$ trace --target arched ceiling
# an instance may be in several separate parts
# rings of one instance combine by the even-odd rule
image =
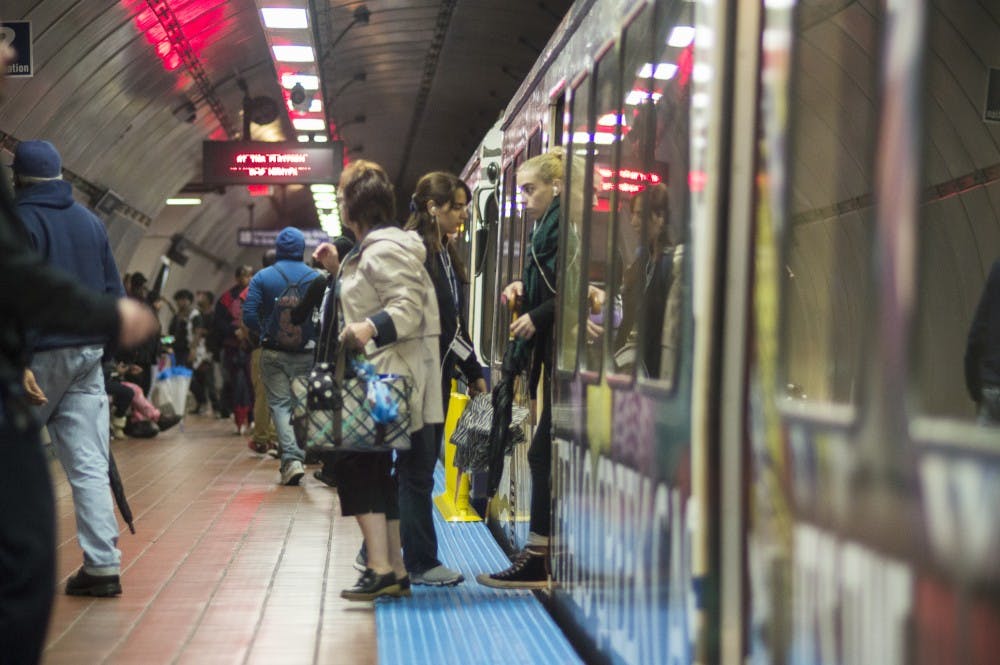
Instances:
[[[270,3],[251,0],[5,0],[0,8],[0,21],[31,21],[34,77],[9,79],[0,114],[0,141],[8,153],[19,139],[50,139],[61,151],[67,173],[82,201],[94,206],[108,189],[122,202],[106,219],[121,271],[153,272],[175,233],[183,235],[193,256],[186,266],[175,266],[168,291],[185,286],[217,289],[229,283],[233,266],[243,263],[257,264],[262,250],[237,247],[235,230],[249,225],[252,205],[255,227],[276,228],[289,223],[308,228],[317,224],[311,200],[303,189],[294,187],[252,200],[245,188],[231,187],[225,191],[201,186],[201,145],[204,140],[238,139],[242,135],[242,82],[250,95],[283,99],[257,7],[295,5],[307,7],[314,22],[330,116],[351,159],[362,156],[382,163],[396,178],[400,199],[405,201],[421,173],[438,169],[459,170],[506,104],[571,3],[567,0],[528,1],[458,0],[293,0]],[[192,208],[166,208],[164,200],[181,192],[201,193],[204,205]],[[347,28],[362,3],[369,9],[370,20]],[[296,136],[284,112],[279,127],[291,141]],[[364,71],[365,81],[350,81]]]

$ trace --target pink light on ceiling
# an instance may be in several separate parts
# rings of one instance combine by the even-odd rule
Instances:
[[[224,24],[225,12],[224,7],[215,0],[193,0],[185,3],[178,0],[151,0],[147,2],[137,3],[124,0],[123,5],[138,5],[134,20],[137,27],[148,43],[154,47],[154,51],[167,71],[175,71],[183,65],[185,60],[183,49],[189,49],[188,57],[199,58],[213,36],[219,32]],[[157,14],[165,9],[174,16],[181,29],[180,33],[170,34]]]

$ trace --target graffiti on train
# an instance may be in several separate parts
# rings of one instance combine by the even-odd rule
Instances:
[[[605,456],[593,457],[590,450],[556,437],[554,458],[558,500],[555,505],[553,575],[558,582],[557,599],[567,602],[598,647],[618,663],[688,663],[692,661],[693,620],[696,599],[692,589],[690,517],[691,504],[684,493]]]
[[[804,523],[794,526],[793,629],[790,664],[795,665],[818,665],[844,663],[879,663],[885,665],[902,665],[911,661],[907,654],[908,634],[914,603],[914,575],[907,564],[884,556],[855,542],[843,541],[835,534]]]

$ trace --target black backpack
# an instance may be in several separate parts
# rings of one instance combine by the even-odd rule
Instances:
[[[309,271],[297,282],[293,284],[285,274],[275,264],[273,268],[281,275],[285,282],[285,288],[275,300],[266,324],[262,331],[262,341],[265,346],[291,352],[300,352],[305,350],[316,338],[316,325],[312,317],[308,317],[301,325],[293,324],[291,319],[292,311],[303,299],[310,283],[315,279],[316,273]]]

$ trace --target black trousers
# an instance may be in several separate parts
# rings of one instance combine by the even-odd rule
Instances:
[[[121,417],[126,416],[133,400],[135,395],[134,390],[114,379],[106,381],[106,391],[111,398],[112,406],[112,417]]]
[[[552,392],[552,383],[550,374],[547,368],[542,376],[543,395],[544,403],[528,452],[528,462],[532,480],[530,512],[530,531],[543,536],[551,536],[551,481],[552,459],[552,419],[551,414]]]
[[[434,468],[439,454],[440,438],[435,435],[436,425],[425,425],[422,429],[411,434],[411,449],[397,453],[396,467],[399,489],[399,506],[400,526],[404,563],[408,571],[419,574],[439,565],[437,539],[433,519],[434,506],[432,497]]]
[[[4,507],[0,512],[0,661],[10,665],[33,664],[39,661],[45,638],[54,594],[55,576],[55,543],[54,504],[47,463],[39,441],[37,429],[26,425],[26,412],[12,415],[12,405],[0,394],[0,506]]]

